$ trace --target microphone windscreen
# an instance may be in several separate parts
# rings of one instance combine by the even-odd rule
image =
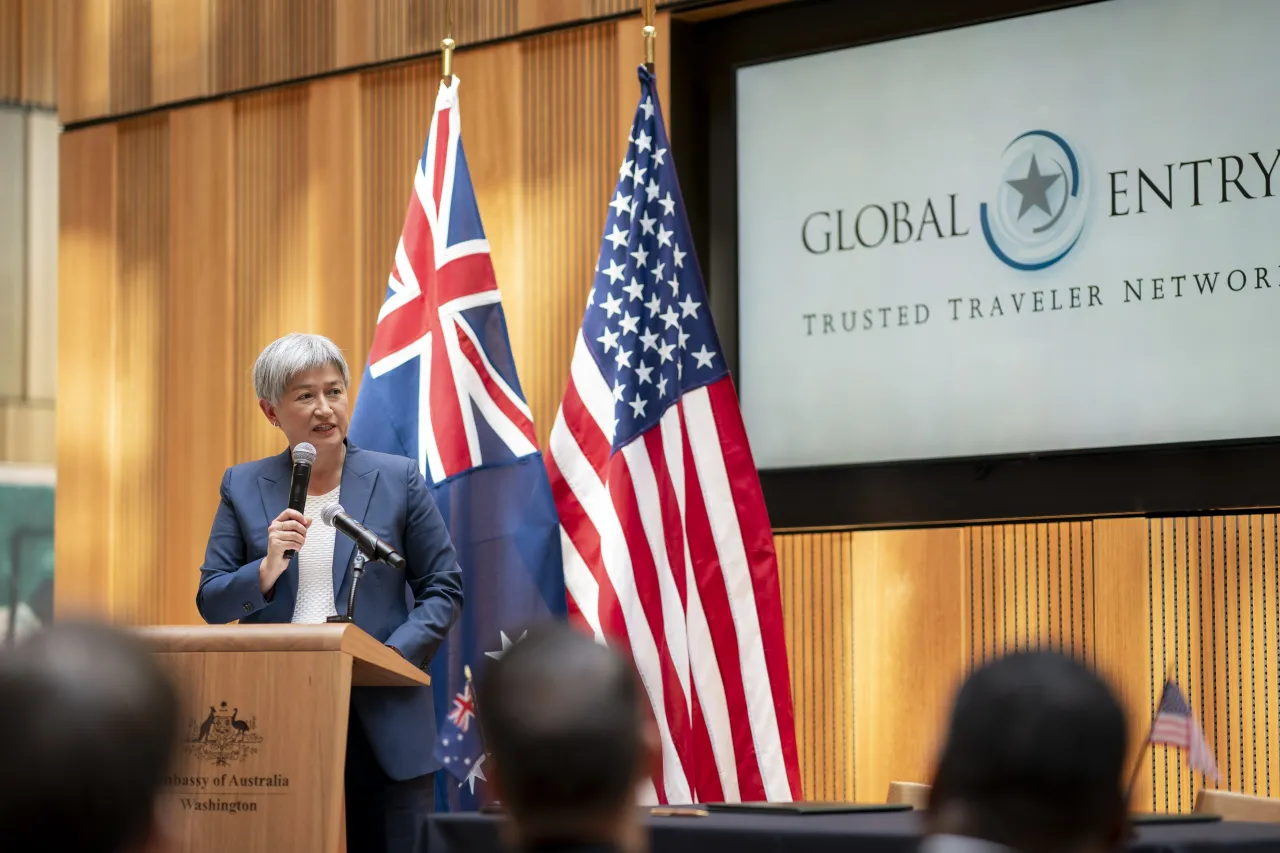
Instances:
[[[303,442],[296,445],[292,452],[292,458],[293,462],[298,463],[313,464],[316,457],[316,451],[313,445],[307,442]]]
[[[321,511],[321,520],[324,525],[332,527],[335,519],[338,515],[345,512],[340,504],[335,503],[327,506]]]

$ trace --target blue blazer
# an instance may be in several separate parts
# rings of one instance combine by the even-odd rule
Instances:
[[[377,640],[398,650],[410,662],[425,669],[459,614],[463,601],[461,574],[448,532],[414,460],[360,449],[348,443],[338,500],[346,511],[404,555],[408,567],[403,574],[382,563],[368,563],[359,583],[354,622]],[[267,525],[287,507],[292,468],[288,450],[281,454],[228,468],[221,483],[221,498],[210,533],[196,599],[198,610],[207,623],[287,623],[292,620],[298,585],[298,565],[296,556],[265,598],[259,588],[258,569],[268,550]],[[385,773],[395,781],[413,778],[441,769],[434,755],[436,728],[431,688],[364,688],[352,689],[352,706]],[[336,612],[345,614],[352,573],[353,541],[340,533],[336,535],[333,568]]]

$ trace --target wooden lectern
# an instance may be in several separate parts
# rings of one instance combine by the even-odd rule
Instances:
[[[163,797],[180,849],[194,853],[223,853],[230,850],[281,853],[345,853],[344,768],[350,695],[352,686],[407,687],[430,684],[428,675],[351,623],[315,625],[250,625],[159,627],[138,629],[176,683],[183,705],[182,741]]]

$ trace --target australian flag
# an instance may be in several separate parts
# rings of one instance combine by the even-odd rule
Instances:
[[[425,148],[416,170],[406,217],[350,427],[351,442],[364,448],[416,458],[451,534],[463,575],[465,604],[460,618],[431,665],[437,721],[441,721],[437,754],[460,783],[436,786],[438,810],[472,810],[484,803],[483,777],[469,772],[484,760],[476,727],[468,715],[453,721],[459,698],[475,704],[466,672],[499,657],[534,622],[565,618],[566,603],[558,518],[530,412],[517,377],[499,293],[461,141],[456,78],[440,87]]]
[[[440,726],[439,737],[436,753],[447,771],[460,781],[458,787],[466,790],[470,797],[476,797],[476,785],[487,781],[483,766],[488,757],[484,752],[475,718],[476,704],[471,679],[467,678],[462,692],[453,696],[452,705],[444,724]]]

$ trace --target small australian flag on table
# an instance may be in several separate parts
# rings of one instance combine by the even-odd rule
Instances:
[[[445,722],[440,729],[436,754],[443,764],[446,771],[459,780],[459,787],[466,786],[473,796],[477,781],[487,781],[483,768],[486,757],[479,734],[479,727],[475,717],[475,696],[468,666],[467,677],[463,691],[455,694]]]

